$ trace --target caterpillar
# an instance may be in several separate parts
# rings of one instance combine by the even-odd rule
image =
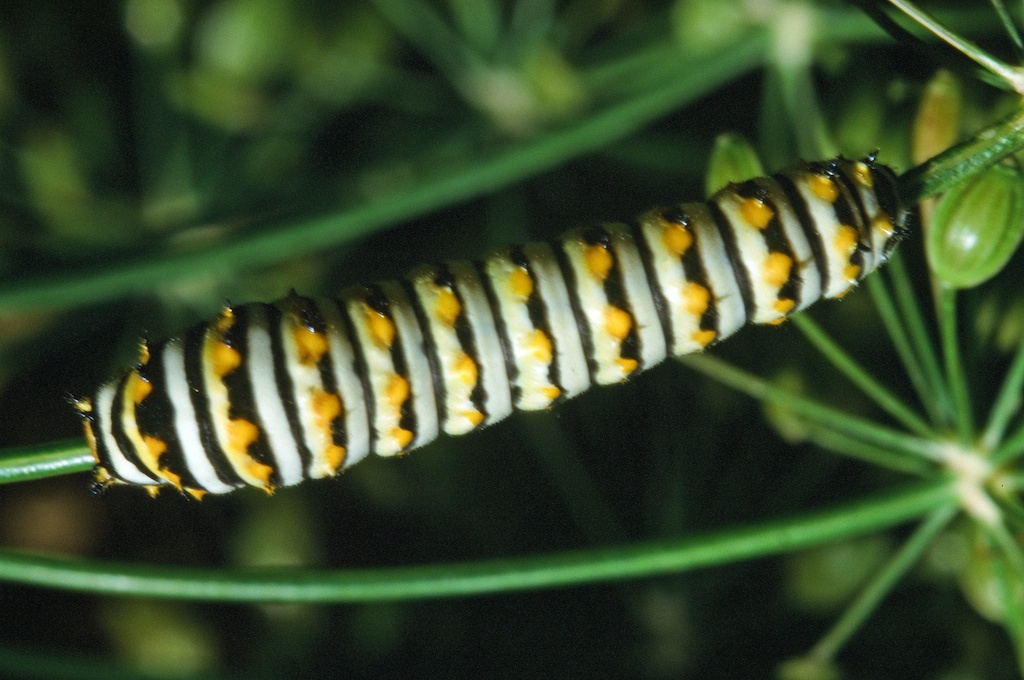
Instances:
[[[75,402],[96,461],[97,488],[122,483],[143,485],[153,493],[166,485],[197,498],[253,485],[268,492],[312,478],[332,477],[370,454],[393,457],[429,443],[442,432],[456,436],[499,421],[516,409],[543,410],[596,384],[618,383],[670,356],[700,351],[748,324],[777,324],[821,298],[839,298],[882,263],[905,232],[909,211],[898,198],[894,171],[871,157],[799,163],[776,174],[726,186],[706,201],[650,210],[633,221],[572,229],[556,240],[499,248],[480,260],[421,266],[402,280],[351,287],[335,299],[312,299],[294,294],[274,303],[227,306],[214,321],[193,326],[181,336],[143,345],[138,365]]]

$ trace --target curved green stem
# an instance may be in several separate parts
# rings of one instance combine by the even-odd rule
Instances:
[[[0,458],[0,484],[12,483],[35,480],[67,474],[86,472],[93,468],[95,461],[91,452],[81,439],[58,442],[6,450]]]
[[[95,269],[54,272],[40,277],[0,282],[0,309],[44,308],[94,302],[137,290],[149,290],[162,283],[187,279],[197,273],[243,266],[249,268],[280,261],[348,240],[437,208],[473,198],[564,163],[573,157],[602,148],[639,130],[653,120],[679,108],[762,63],[768,42],[761,32],[740,43],[697,60],[677,60],[662,64],[659,85],[596,113],[573,126],[500,151],[485,159],[478,159],[454,171],[429,177],[417,184],[335,214],[280,224],[269,230],[250,230],[232,235],[230,240],[186,252],[166,252],[130,258]]]
[[[945,479],[935,479],[829,510],[736,530],[729,530],[693,538],[636,543],[625,546],[520,558],[375,570],[320,571],[303,568],[245,570],[195,569],[103,562],[0,551],[0,580],[59,589],[106,594],[193,600],[267,602],[332,602],[375,601],[462,596],[650,577],[785,552],[887,528],[955,504],[956,498],[952,483]]]
[[[963,143],[953,147],[903,174],[899,179],[901,194],[908,205],[916,204],[920,200],[940,194],[1002,160],[1011,154],[1024,149],[1024,109],[1020,109],[1004,119],[990,126]]]

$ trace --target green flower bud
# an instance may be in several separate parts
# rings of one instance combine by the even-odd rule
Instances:
[[[706,178],[706,195],[710,196],[717,191],[731,182],[739,182],[765,174],[761,163],[754,149],[746,139],[734,134],[722,134],[716,138],[715,145],[712,151]]]
[[[967,288],[979,285],[999,272],[1024,238],[1024,187],[1019,166],[998,165],[983,172],[968,182],[949,191],[941,198],[926,240],[926,250],[931,269],[940,282],[955,288]]]

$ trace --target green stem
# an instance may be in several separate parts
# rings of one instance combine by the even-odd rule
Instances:
[[[663,66],[660,84],[622,103],[610,106],[575,125],[498,152],[451,172],[434,176],[398,192],[332,215],[279,224],[268,230],[252,229],[234,234],[230,240],[187,252],[164,252],[147,256],[127,257],[98,269],[71,269],[36,277],[0,282],[0,309],[46,308],[87,303],[152,289],[167,282],[185,280],[199,272],[222,271],[240,267],[253,268],[280,261],[330,246],[446,205],[474,198],[554,167],[574,157],[604,147],[637,131],[653,120],[688,103],[761,64],[768,42],[763,34],[755,34],[747,40],[695,61],[678,59]]]
[[[792,318],[793,323],[805,336],[831,363],[879,406],[909,430],[924,438],[938,438],[938,433],[893,394],[885,388],[858,363],[826,334],[822,328],[807,315],[799,314]]]
[[[981,440],[984,449],[992,449],[1002,440],[1010,420],[1015,413],[1019,412],[1021,405],[1021,394],[1024,387],[1024,338],[1022,338],[1014,358],[1004,380],[994,404]]]
[[[881,276],[872,276],[867,279],[865,284],[893,345],[915,389],[919,400],[924,407],[933,423],[944,423],[943,409],[940,404],[940,400],[932,386],[922,360],[915,351],[902,319],[898,314],[895,303]]]
[[[991,458],[993,466],[997,467],[1004,464],[1010,460],[1021,456],[1024,451],[1024,425],[1021,425],[1015,432],[1005,439],[999,447],[992,453]]]
[[[891,260],[887,270],[896,298],[896,302],[902,318],[901,324],[905,327],[917,357],[923,368],[929,388],[929,392],[943,418],[936,422],[951,426],[954,419],[954,410],[949,388],[943,377],[942,366],[933,342],[933,336],[929,331],[916,296],[902,257],[898,252]]]
[[[1010,88],[1019,93],[1024,93],[1024,85],[1020,71],[1016,68],[994,57],[971,42],[963,38],[958,34],[948,29],[929,15],[907,0],[889,0],[891,4],[895,6],[920,25],[951,46],[984,68],[1004,81]]]
[[[878,531],[928,514],[955,502],[955,489],[947,479],[935,479],[829,510],[746,528],[729,530],[693,538],[631,544],[627,546],[462,564],[445,564],[370,570],[322,571],[300,568],[225,570],[220,568],[198,569],[104,562],[0,551],[0,580],[49,588],[116,595],[193,600],[261,602],[339,602],[395,600],[461,596],[651,577],[777,554]]]
[[[918,438],[897,430],[884,427],[868,420],[858,418],[775,387],[758,377],[708,355],[690,356],[677,359],[695,369],[754,398],[778,404],[820,424],[890,450],[895,456],[903,455],[936,462],[940,457],[934,441]]]
[[[910,538],[879,573],[875,575],[824,637],[813,648],[807,655],[821,664],[831,661],[839,651],[875,610],[881,601],[916,562],[938,533],[945,528],[958,512],[957,506],[952,503],[936,510],[918,527]]]
[[[960,351],[957,329],[956,289],[946,286],[941,286],[938,291],[938,313],[943,354],[947,380],[954,405],[956,431],[960,445],[967,447],[972,443],[974,427],[973,420],[973,411]]]
[[[890,448],[869,444],[826,427],[810,426],[806,432],[807,440],[826,450],[865,462],[898,471],[922,476],[935,472],[935,466],[920,458],[894,455]]]
[[[80,439],[5,450],[0,458],[0,484],[30,481],[67,474],[86,472],[94,467],[95,461],[91,452]]]
[[[992,166],[1008,156],[1024,148],[1024,108],[974,135],[971,139],[951,148],[903,174],[899,180],[901,194],[907,205],[913,205],[925,198],[935,196],[975,175],[984,169]]]

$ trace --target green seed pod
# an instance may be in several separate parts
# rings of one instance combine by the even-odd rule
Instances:
[[[947,192],[939,202],[932,226],[927,235],[926,248],[928,259],[935,276],[944,284],[956,288],[967,288],[979,285],[999,272],[1024,238],[1024,187],[1019,166],[1000,165],[984,171],[970,181]]]
[[[991,621],[999,623],[1004,622],[1024,605],[1024,576],[1001,551],[994,549],[984,537],[977,525],[971,525],[964,532],[970,541],[969,558],[960,577],[961,590],[969,603],[980,615]]]
[[[731,182],[738,182],[753,177],[761,176],[765,174],[759,158],[751,145],[746,139],[734,134],[727,134],[717,136],[711,155],[706,180],[706,195],[709,197],[717,191]]]

